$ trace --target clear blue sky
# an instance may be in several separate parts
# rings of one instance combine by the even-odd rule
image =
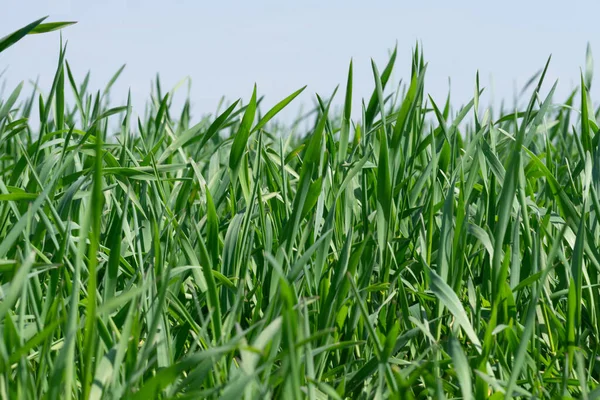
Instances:
[[[448,77],[452,80],[453,105],[460,106],[472,97],[476,70],[480,71],[481,82],[495,98],[512,99],[515,83],[520,87],[553,54],[548,81],[559,79],[557,102],[578,83],[580,67],[584,67],[586,43],[590,42],[600,64],[600,30],[597,19],[600,14],[600,2],[532,1],[428,1],[407,3],[402,1],[206,1],[176,0],[166,1],[138,0],[0,0],[0,37],[44,15],[50,15],[49,20],[77,20],[78,24],[62,31],[68,42],[67,56],[77,80],[81,80],[88,69],[92,70],[92,88],[101,89],[117,68],[125,62],[127,67],[114,89],[113,101],[121,103],[130,87],[137,107],[147,98],[151,80],[159,71],[166,89],[188,75],[193,80],[192,93],[195,115],[212,112],[223,95],[232,100],[241,97],[248,100],[255,81],[268,106],[304,85],[308,85],[307,93],[296,105],[311,103],[314,92],[326,95],[338,84],[344,84],[350,58],[354,58],[356,107],[360,96],[367,97],[372,89],[371,56],[383,70],[389,50],[397,43],[399,53],[395,78],[406,78],[410,70],[410,55],[416,41],[421,40],[429,66],[425,91],[442,103],[448,89]],[[59,44],[59,33],[29,37],[0,55],[0,71],[9,66],[5,77],[8,91],[21,81],[39,78],[43,88],[49,88],[56,63]],[[591,90],[596,93],[599,82]]]

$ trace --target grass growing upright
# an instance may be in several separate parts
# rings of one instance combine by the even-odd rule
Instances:
[[[335,95],[317,98],[311,128],[299,135],[273,120],[305,89],[301,88],[264,113],[256,86],[248,102],[238,100],[193,124],[189,98],[180,110],[172,106],[173,91],[165,92],[157,79],[144,118],[135,118],[131,104],[113,107],[106,99],[121,69],[103,91],[91,92],[87,78],[78,85],[62,48],[52,88],[46,95],[38,89],[24,98],[21,85],[0,101],[0,398],[168,399],[225,398],[343,399],[498,398],[600,398],[598,357],[600,330],[600,152],[597,115],[590,98],[592,62],[589,52],[581,84],[563,104],[553,102],[554,88],[541,92],[549,62],[537,77],[529,102],[522,110],[481,110],[478,78],[474,98],[454,112],[449,97],[440,105],[424,92],[426,68],[420,48],[415,48],[406,85],[397,94],[390,90],[396,50],[382,71],[373,63],[374,92],[356,120],[352,120],[353,66],[350,62],[340,114],[330,108]],[[0,40],[0,52],[29,34],[62,28],[69,23],[43,24],[42,19]]]

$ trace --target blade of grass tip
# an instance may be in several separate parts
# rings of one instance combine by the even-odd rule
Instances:
[[[229,157],[229,168],[231,169],[232,179],[231,178],[232,184],[236,182],[238,173],[240,168],[243,154],[247,144],[250,133],[250,130],[256,114],[256,94],[257,88],[254,84],[253,94],[245,112],[238,130],[234,138]]]
[[[474,95],[473,100],[474,98],[474,105],[473,109],[474,115],[475,130],[478,131],[482,128],[481,127],[479,119],[479,108],[480,90],[479,75],[479,71],[477,71],[476,74],[476,83]]]
[[[372,58],[371,63],[372,69],[376,86],[376,90],[378,102],[379,107],[381,116],[382,124],[384,131],[388,130],[387,129],[386,118],[386,114],[384,109],[384,105],[385,99],[383,93],[383,84],[376,65]]]
[[[408,91],[403,101],[397,116],[396,120],[391,144],[394,149],[398,148],[402,135],[406,130],[407,125],[410,121],[413,111],[419,103],[416,100],[418,95],[422,92],[426,67],[420,71],[419,75],[413,75]]]
[[[79,111],[81,119],[81,124],[84,130],[87,126],[87,118],[81,97],[71,71],[69,63],[65,60],[67,72],[68,79],[74,96],[76,105]]]
[[[0,109],[0,122],[6,117],[7,117],[13,106],[18,99],[19,96],[23,86],[23,82],[20,82],[8,98],[2,105]]]
[[[449,116],[450,116],[451,98],[451,80],[452,79],[448,78],[448,93],[446,99],[446,100],[443,111],[443,116],[444,120],[448,120]]]
[[[39,131],[40,133],[36,145],[35,152],[33,157],[34,163],[37,163],[41,145],[43,144],[44,135],[46,132],[48,121],[50,115],[51,107],[58,85],[59,85],[61,73],[63,66],[66,50],[66,45],[62,46],[62,37],[59,58],[57,65],[57,69],[54,76],[51,89],[45,102],[45,107],[43,107],[41,93],[40,96],[40,127]]]
[[[122,73],[126,66],[126,64],[123,64],[113,75],[105,87],[104,92],[103,90],[102,97],[108,96],[107,95],[109,94],[110,90],[114,84],[118,79]]]
[[[104,204],[104,200],[102,178],[103,173],[102,168],[103,161],[102,154],[102,140],[99,130],[96,129],[96,138],[93,183],[90,206],[91,220],[91,228],[89,238],[90,244],[88,250],[88,269],[87,294],[88,292],[86,315],[86,325],[84,335],[84,369],[83,390],[84,398],[88,398],[91,388],[94,374],[93,361],[96,351],[97,336],[96,331],[97,285],[97,276],[98,252],[100,245],[101,236],[102,212]]]
[[[257,131],[262,128],[276,115],[284,108],[290,103],[300,94],[305,90],[307,86],[304,86],[293,93],[278,103],[269,110],[258,122],[255,126],[250,132],[251,134]]]
[[[160,103],[159,109],[156,115],[154,123],[154,132],[157,133],[161,131],[161,127],[164,121],[164,119],[167,119],[167,109],[169,102],[169,93],[167,93]]]
[[[581,83],[581,142],[583,146],[584,151],[592,151],[592,142],[590,132],[590,120],[588,104],[588,90],[585,84],[583,73],[581,73],[580,81]]]
[[[234,114],[233,112],[237,105],[238,105],[240,101],[239,99],[234,102],[218,117],[215,120],[210,126],[206,133],[201,136],[197,136],[191,139],[187,144],[195,143],[198,139],[200,142],[198,145],[198,151],[203,148],[206,143],[223,127],[226,125],[230,116],[233,118]]]
[[[344,107],[343,113],[342,124],[340,130],[340,135],[338,157],[338,164],[340,164],[346,159],[348,146],[349,135],[350,129],[350,125],[352,102],[353,74],[353,63],[351,59],[349,66]]]
[[[93,126],[97,124],[103,120],[113,115],[118,114],[123,112],[127,112],[130,108],[130,106],[119,106],[107,110],[103,112],[96,116],[92,123],[92,127]]]
[[[128,90],[127,99],[127,107],[126,114],[121,125],[121,150],[119,154],[119,162],[121,166],[127,166],[127,162],[128,152],[130,140],[129,138],[130,134],[131,118],[132,114],[131,99],[131,90]]]
[[[28,34],[39,34],[46,33],[62,29],[69,26],[73,25],[77,23],[76,21],[65,21],[63,22],[57,22],[43,23],[39,24],[31,30]]]
[[[365,114],[364,122],[365,126],[365,132],[369,131],[372,126],[375,117],[379,106],[378,92],[376,87],[373,93],[370,98]],[[384,89],[392,73],[397,54],[397,47],[395,47],[385,68],[381,76],[381,88]],[[380,109],[381,113],[383,114],[385,110]]]
[[[47,17],[47,16],[37,20],[14,32],[0,39],[0,53],[16,43],[42,23]]]
[[[518,95],[519,97],[523,95],[540,76],[541,75],[545,73],[544,69],[541,69],[536,72],[526,81]]]
[[[55,112],[56,130],[62,130],[64,125],[65,104],[64,91],[64,64],[60,64],[58,71],[58,80],[56,89],[55,104]]]
[[[591,47],[590,43],[588,41],[586,48],[586,54],[585,77],[585,85],[589,91],[591,89],[593,74],[594,65]]]

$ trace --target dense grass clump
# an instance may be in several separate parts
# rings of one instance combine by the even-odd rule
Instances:
[[[448,99],[439,104],[423,92],[426,66],[419,48],[414,51],[412,67],[398,93],[390,79],[397,52],[381,72],[373,63],[374,91],[357,118],[352,118],[352,63],[346,79],[341,113],[329,109],[334,96],[318,97],[315,110],[300,121],[315,121],[305,133],[273,123],[273,117],[303,90],[294,93],[264,113],[255,87],[249,102],[239,101],[193,124],[188,100],[180,111],[171,106],[173,92],[164,92],[157,81],[144,118],[135,118],[130,105],[109,106],[107,96],[115,77],[103,92],[92,93],[87,82],[78,85],[62,50],[52,88],[24,96],[21,85],[0,101],[0,398],[185,399],[465,398],[558,397],[598,398],[600,317],[600,202],[600,154],[597,115],[587,94],[591,83],[591,56],[580,86],[562,105],[552,102],[553,89],[540,93],[548,64],[532,82],[532,99],[523,107],[505,112],[480,111],[478,86],[473,99],[455,113]],[[28,33],[40,33],[64,26],[37,22],[0,40],[0,52]]]

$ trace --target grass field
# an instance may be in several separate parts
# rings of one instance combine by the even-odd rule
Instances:
[[[416,47],[403,84],[390,81],[396,50],[385,67],[373,65],[374,91],[361,110],[351,110],[353,73],[351,64],[336,95],[344,105],[338,113],[331,108],[332,94],[317,98],[317,107],[291,127],[276,121],[278,112],[292,102],[302,88],[269,110],[263,110],[257,89],[211,115],[198,120],[187,101],[180,110],[172,106],[172,94],[156,82],[143,118],[135,117],[130,104],[108,104],[107,96],[119,73],[102,91],[92,90],[61,54],[51,89],[20,86],[0,98],[0,399],[239,398],[327,399],[522,398],[599,398],[600,277],[600,153],[597,114],[587,93],[593,79],[590,53],[581,78],[581,86],[560,103],[541,89],[548,64],[530,82],[531,99],[520,109],[485,110],[478,100],[482,90],[476,82],[473,99],[460,109],[450,107],[451,99],[431,99],[424,90],[426,65],[420,48]],[[29,33],[41,33],[64,26],[37,22],[0,40],[0,52]]]

